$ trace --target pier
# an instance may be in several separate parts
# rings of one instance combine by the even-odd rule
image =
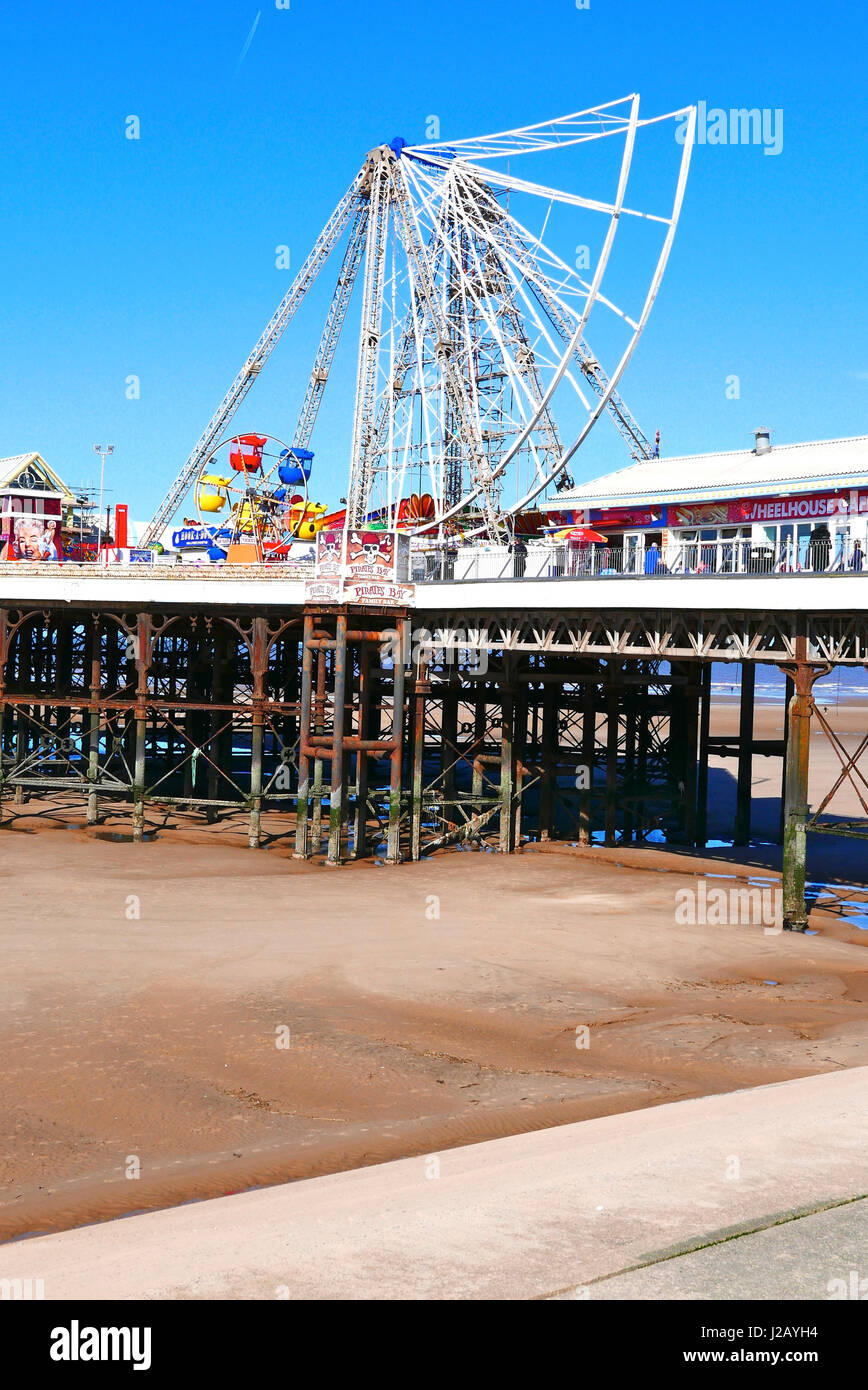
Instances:
[[[706,843],[710,755],[730,755],[736,764],[737,798],[733,843],[748,844],[751,832],[751,757],[758,752],[780,760],[785,926],[804,929],[807,831],[868,836],[863,741],[849,754],[811,696],[814,682],[838,666],[868,666],[868,586],[862,574],[673,575],[447,581],[417,584],[412,602],[401,608],[306,604],[304,583],[278,571],[149,569],[4,565],[0,619],[2,754],[1,806],[59,800],[96,827],[107,810],[128,814],[132,839],[142,840],[162,810],[173,807],[207,821],[244,813],[252,849],[261,846],[264,812],[292,854],[334,866],[371,855],[395,865],[455,844],[508,853],[535,839],[590,844]],[[757,742],[752,734],[755,669],[765,663],[786,676],[787,715],[783,739]],[[738,738],[710,736],[711,662],[739,665],[741,706]],[[841,773],[815,812],[808,806],[809,741],[817,723],[838,749]],[[867,819],[840,824],[819,820],[833,793],[846,779],[856,788]]]

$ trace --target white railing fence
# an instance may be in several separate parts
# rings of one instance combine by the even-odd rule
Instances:
[[[478,580],[564,578],[604,578],[609,576],[799,574],[834,572],[868,573],[868,566],[860,546],[851,545],[845,550],[825,542],[801,547],[797,554],[790,543],[778,547],[759,545],[747,540],[679,543],[655,551],[600,545],[579,548],[530,542],[516,552],[506,546],[431,547],[410,553],[411,581],[417,584]],[[69,562],[0,562],[0,576],[51,576],[57,579],[83,577],[104,580],[135,577],[157,582],[163,580],[225,582],[248,578],[278,583],[315,577],[312,562],[272,562],[260,564],[109,564]]]
[[[614,576],[677,574],[681,575],[812,574],[828,572],[868,572],[868,565],[860,547],[851,546],[846,553],[827,543],[812,544],[796,553],[792,545],[757,545],[748,540],[684,543],[651,550],[598,545],[578,548],[529,543],[517,553],[505,547],[443,549],[411,556],[412,577],[417,583],[516,578],[594,578]]]

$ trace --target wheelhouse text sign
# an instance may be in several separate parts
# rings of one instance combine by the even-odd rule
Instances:
[[[801,494],[675,503],[644,509],[633,507],[599,509],[591,508],[588,512],[589,524],[605,527],[632,529],[653,529],[661,526],[726,525],[796,521],[820,521],[840,516],[868,514],[868,493],[860,489],[842,488],[835,492],[826,491]]]

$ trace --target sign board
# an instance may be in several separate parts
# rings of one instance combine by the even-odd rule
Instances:
[[[316,535],[315,578],[307,581],[305,595],[308,602],[345,603],[385,606],[403,606],[413,602],[414,586],[409,583],[409,535],[393,531],[381,531],[360,527],[341,531],[324,529]]]
[[[150,565],[154,563],[154,552],[148,549],[107,546],[103,546],[101,552],[101,560],[104,565],[119,564],[145,564]]]
[[[187,526],[172,532],[172,548],[178,550],[206,550],[212,545],[212,537],[209,531],[200,526]]]
[[[357,604],[401,607],[411,603],[415,593],[415,586],[411,584],[402,584],[389,581],[367,580],[352,581],[346,580],[343,587],[343,602]]]
[[[591,509],[590,514],[594,526],[601,526],[604,530],[607,525],[623,526],[629,529],[638,529],[658,527],[664,522],[667,508],[662,505],[655,508],[635,509],[611,509],[607,510]]]
[[[342,592],[342,581],[338,578],[332,579],[325,578],[321,579],[306,579],[305,584],[305,603],[339,603],[343,601]]]
[[[62,557],[60,520],[33,514],[18,515],[4,518],[4,530],[0,538],[0,549],[5,559],[29,562],[58,562]]]
[[[803,520],[816,521],[849,512],[849,495],[822,493],[797,496],[741,499],[736,501],[669,507],[669,524],[677,526],[708,523],[737,525],[747,523],[779,522]]]
[[[675,527],[702,525],[742,525],[748,523],[777,523],[791,521],[820,521],[837,516],[862,514],[868,511],[868,494],[848,489],[835,492],[822,492],[681,503],[645,508],[628,507],[622,508],[590,509],[590,520],[594,526],[633,529],[658,529],[662,526]]]

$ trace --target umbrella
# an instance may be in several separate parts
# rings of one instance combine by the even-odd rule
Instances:
[[[607,538],[589,527],[569,527],[555,533],[552,539],[560,541],[566,540],[575,543],[607,542]]]

